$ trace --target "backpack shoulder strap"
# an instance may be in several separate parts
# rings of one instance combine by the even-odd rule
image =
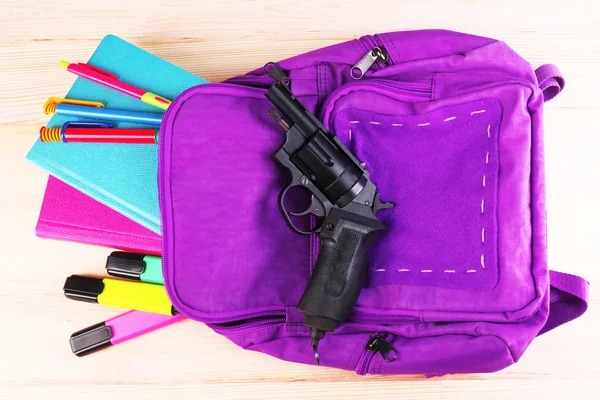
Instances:
[[[550,292],[550,312],[546,323],[539,333],[538,336],[543,334],[561,325],[577,318],[587,311],[588,303],[589,282],[580,277],[555,271],[550,271],[550,281],[551,285]]]

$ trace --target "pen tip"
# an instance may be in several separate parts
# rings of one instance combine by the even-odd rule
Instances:
[[[61,59],[60,64],[61,67],[66,69],[71,63],[67,61],[62,60]]]

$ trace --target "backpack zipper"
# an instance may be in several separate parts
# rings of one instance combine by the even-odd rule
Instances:
[[[367,314],[355,311],[352,311],[348,317],[348,321],[360,323],[371,324],[382,324],[386,325],[395,324],[413,324],[422,322],[420,317],[407,315],[387,315]]]
[[[275,82],[271,76],[256,76],[240,75],[242,76],[231,77],[221,83],[226,84],[232,84],[246,87],[263,88],[267,89]]]
[[[362,78],[366,73],[370,69],[374,66],[380,69],[393,64],[391,59],[389,53],[383,45],[378,43],[376,39],[372,36],[367,35],[360,38],[359,41],[366,50],[366,54],[355,64],[351,67],[350,72],[351,77],[357,80]],[[236,84],[255,86],[268,88],[273,82],[271,76],[256,76],[242,75],[229,78],[221,83],[238,83]]]
[[[382,46],[375,46],[366,53],[350,70],[350,74],[353,79],[357,80],[362,78],[365,74],[376,62],[383,63],[387,63],[389,60],[389,54],[386,49]]]
[[[220,331],[225,332],[239,331],[247,329],[252,329],[260,326],[281,323],[285,323],[285,314],[278,316],[274,313],[269,314],[271,315],[260,317],[250,318],[223,323],[217,324],[210,323],[206,324],[208,326],[213,329]]]
[[[398,355],[396,350],[390,343],[393,338],[393,334],[375,333],[367,343],[364,351],[358,361],[358,369],[357,373],[360,375],[365,375],[368,373],[373,360],[377,354],[380,354],[385,362],[392,362],[396,360]]]
[[[371,67],[375,66],[378,70],[394,64],[390,57],[389,53],[385,48],[385,46],[381,43],[372,35],[365,35],[358,39],[367,52],[358,63],[353,66],[350,71],[350,74],[353,79],[361,79]]]
[[[363,48],[364,46],[366,51],[375,47],[379,47],[383,48],[385,47],[383,43],[382,43],[374,37],[376,36],[370,35],[364,35],[360,40],[363,45]],[[390,58],[388,53],[388,59],[385,63],[381,62],[377,62],[377,67],[381,68],[385,68],[388,62],[390,66],[393,62]]]
[[[328,108],[333,102],[337,101],[341,93],[346,92],[344,95],[360,89],[361,87],[367,89],[378,89],[384,92],[395,94],[400,94],[419,97],[430,98],[432,92],[430,86],[425,84],[411,83],[406,83],[394,81],[394,83],[386,80],[378,79],[368,79],[370,80],[351,82],[341,86],[334,90],[328,97],[322,106],[319,118],[326,127],[328,127],[324,118]]]

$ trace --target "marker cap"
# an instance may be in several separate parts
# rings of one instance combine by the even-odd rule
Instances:
[[[73,333],[70,338],[70,345],[73,353],[80,357],[97,351],[112,345],[111,341],[112,335],[112,331],[110,327],[105,325],[105,321]]]
[[[104,290],[105,285],[102,279],[76,275],[72,275],[66,279],[63,290],[66,297],[75,300],[94,303],[98,303],[98,297]]]
[[[144,272],[140,277],[141,280],[145,282],[157,284],[164,285],[164,279],[162,267],[162,261],[160,257],[151,255],[144,256],[144,261],[146,265],[146,268]]]
[[[107,258],[106,269],[108,274],[113,276],[126,278],[140,280],[140,275],[143,274],[146,268],[146,264],[144,259],[144,255],[135,253],[115,251],[110,254]]]

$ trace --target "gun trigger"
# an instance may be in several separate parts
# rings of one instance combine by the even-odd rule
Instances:
[[[291,215],[296,216],[303,216],[308,214],[312,214],[318,217],[323,217],[325,216],[325,212],[324,205],[317,199],[315,195],[311,195],[311,203],[309,207],[305,210],[299,213],[289,212],[287,212]]]
[[[394,204],[386,202],[381,202],[380,197],[380,193],[376,193],[374,200],[373,209],[373,214],[376,214],[379,210],[393,208]]]

